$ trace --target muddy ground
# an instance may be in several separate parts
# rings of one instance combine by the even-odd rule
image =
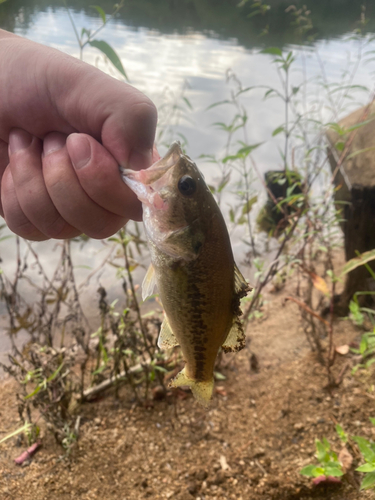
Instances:
[[[0,446],[0,499],[5,500],[66,500],[71,499],[132,500],[144,499],[209,500],[235,500],[340,499],[375,498],[372,492],[359,493],[360,474],[353,472],[360,459],[357,448],[350,449],[354,459],[352,470],[343,477],[342,483],[333,487],[313,487],[310,479],[300,476],[299,471],[303,466],[316,462],[314,440],[325,436],[338,453],[342,446],[335,432],[335,424],[339,422],[349,435],[375,436],[368,417],[375,416],[374,374],[359,371],[353,375],[347,370],[339,387],[330,392],[324,389],[327,382],[326,370],[311,351],[304,335],[297,304],[285,301],[285,297],[296,292],[291,285],[276,293],[267,292],[263,317],[251,323],[247,333],[251,340],[246,349],[235,355],[227,355],[221,369],[227,380],[216,383],[216,395],[209,411],[200,408],[191,396],[151,402],[145,406],[136,406],[129,388],[123,387],[118,401],[110,392],[81,408],[80,438],[69,459],[61,457],[63,452],[46,428],[42,428],[42,447],[30,461],[21,466],[15,465],[14,460],[26,447],[15,438]],[[0,392],[0,437],[19,427],[14,381],[4,380]],[[334,325],[335,345],[358,341],[363,331],[348,321],[336,320]],[[337,355],[334,370],[336,376],[353,357],[349,354],[345,356]],[[253,352],[258,358],[258,367],[254,363]]]

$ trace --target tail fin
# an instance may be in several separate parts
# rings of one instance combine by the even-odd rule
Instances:
[[[213,377],[210,381],[197,381],[188,377],[185,372],[185,367],[183,370],[177,374],[177,375],[170,383],[170,387],[186,386],[190,387],[195,398],[202,406],[208,408],[213,393],[214,381]]]

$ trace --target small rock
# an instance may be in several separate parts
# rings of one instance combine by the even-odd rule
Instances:
[[[166,394],[166,393],[165,389],[161,386],[156,386],[152,391],[152,399],[158,401],[158,400],[162,400],[165,398]]]
[[[294,424],[294,429],[298,431],[300,431],[304,428],[304,424],[302,423],[298,423]]]
[[[253,458],[259,458],[265,455],[265,449],[260,447],[254,450]]]
[[[208,476],[208,472],[202,469],[195,472],[195,478],[199,481],[204,481]]]
[[[221,467],[224,472],[230,468],[228,464],[225,456],[223,455],[221,455],[219,460],[220,464]]]
[[[211,482],[212,485],[217,485],[221,484],[226,480],[226,476],[224,471],[223,470],[219,470],[215,475],[212,481]]]
[[[191,495],[195,495],[198,492],[199,488],[198,484],[194,481],[192,481],[188,484],[187,489],[187,490]]]
[[[177,500],[193,500],[194,498],[194,496],[190,494],[190,493],[186,491],[186,492],[181,493],[176,499]]]
[[[279,486],[279,481],[277,480],[272,480],[268,482],[268,485],[273,488],[278,488]]]

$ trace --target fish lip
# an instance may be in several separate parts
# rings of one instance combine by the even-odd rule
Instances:
[[[136,171],[131,169],[127,169],[120,166],[120,170],[121,176],[126,185],[135,193],[140,201],[146,205],[158,209],[162,209],[166,207],[166,197],[159,194],[157,187],[157,183],[176,165],[182,154],[180,143],[176,142],[172,144],[165,157],[160,159],[147,169]]]

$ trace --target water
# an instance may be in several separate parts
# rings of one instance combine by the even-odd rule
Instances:
[[[281,89],[279,78],[270,56],[259,52],[263,42],[293,50],[296,58],[291,75],[292,85],[297,86],[305,79],[312,81],[304,100],[304,109],[319,108],[322,120],[334,119],[330,110],[322,105],[321,88],[313,80],[324,72],[327,82],[340,82],[345,68],[352,72],[356,64],[360,42],[350,39],[345,30],[353,27],[355,18],[354,1],[347,4],[336,14],[321,2],[313,3],[320,16],[317,20],[320,31],[315,43],[304,49],[297,45],[282,14],[269,18],[277,24],[276,34],[264,39],[257,37],[263,22],[261,18],[252,25],[231,2],[219,2],[213,6],[208,1],[195,4],[161,1],[155,2],[127,2],[122,15],[108,24],[97,36],[113,46],[120,57],[131,82],[150,97],[161,110],[167,96],[184,105],[183,95],[193,106],[180,120],[167,140],[183,135],[187,141],[187,150],[190,156],[197,161],[209,181],[213,181],[219,172],[209,163],[199,159],[201,154],[220,156],[224,153],[227,135],[212,124],[216,122],[228,122],[234,111],[230,105],[217,106],[207,112],[207,107],[214,103],[228,99],[233,85],[225,80],[228,70],[235,74],[244,87],[267,85]],[[79,58],[79,48],[67,13],[58,2],[13,0],[0,6],[0,25],[34,41],[53,47]],[[242,104],[248,111],[247,141],[251,144],[263,142],[263,146],[254,151],[254,159],[261,174],[282,168],[282,161],[279,150],[283,148],[282,133],[272,139],[272,131],[284,122],[284,105],[279,99],[263,100],[265,89],[256,89],[242,95]],[[91,242],[82,249],[75,244],[74,258],[79,282],[84,281],[90,271],[82,266],[98,267],[106,250],[101,242]],[[90,2],[75,2],[72,14],[79,33],[82,27],[93,30],[100,26],[100,20],[95,11],[89,8]],[[58,257],[55,241],[33,244],[48,273],[52,273]],[[10,276],[15,268],[15,239],[9,239],[1,243],[2,266]],[[118,77],[111,66],[104,61],[96,49],[86,47],[83,54],[84,60]],[[373,83],[373,62],[358,68],[352,82],[370,87]],[[119,295],[119,286],[113,274],[105,273],[97,282],[108,288],[110,300]],[[232,232],[236,259],[241,262],[246,248],[241,241],[242,230]],[[95,286],[83,297],[84,305],[92,315],[96,307]],[[365,103],[369,93],[357,92],[343,114]],[[253,186],[260,196],[255,212],[266,197],[257,179]],[[227,202],[235,203],[235,195],[224,198],[223,211],[228,212]],[[281,2],[273,2],[273,14],[286,6]],[[100,2],[108,13],[112,3]],[[0,302],[0,314],[6,319],[4,307]],[[0,351],[5,351],[9,348],[3,341]],[[139,281],[144,271],[140,269],[136,277]],[[342,16],[340,23],[335,22],[335,16]],[[246,274],[251,277],[252,270],[246,270]],[[162,143],[159,152],[166,151]],[[25,293],[31,294],[25,284]]]

